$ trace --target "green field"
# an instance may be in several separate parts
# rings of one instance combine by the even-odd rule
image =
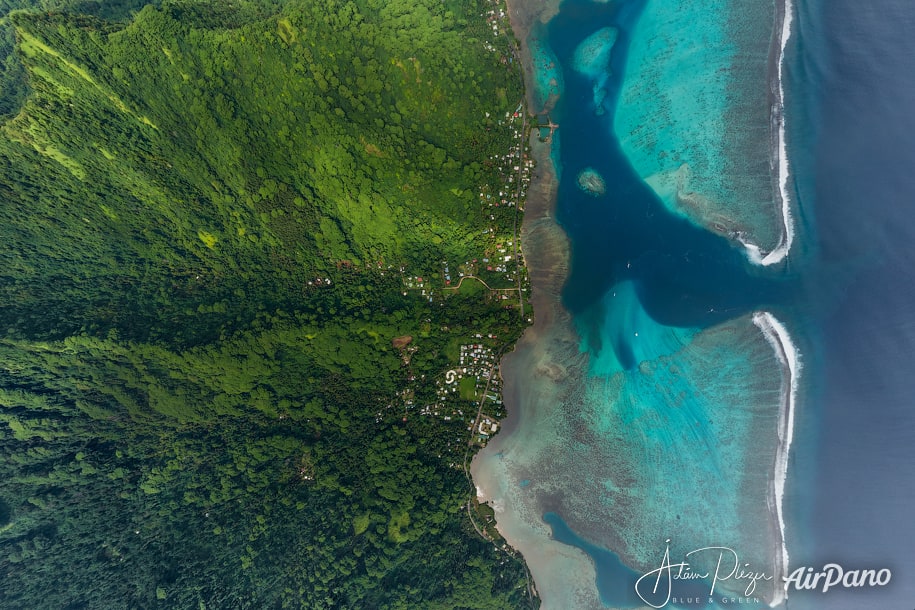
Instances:
[[[459,383],[459,394],[462,399],[467,400],[478,400],[478,395],[476,391],[476,379],[473,377],[463,377]]]

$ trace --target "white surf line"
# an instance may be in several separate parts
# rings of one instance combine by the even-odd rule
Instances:
[[[783,72],[786,46],[791,34],[791,26],[793,19],[793,0],[785,0],[780,39],[780,53],[777,70],[778,98],[775,110],[775,116],[777,124],[777,139],[778,161],[777,167],[778,191],[782,209],[783,233],[775,249],[763,256],[759,247],[738,237],[746,251],[747,257],[754,264],[766,266],[780,262],[786,258],[791,248],[794,237],[794,227],[788,192],[788,181],[789,167],[785,131],[785,97],[783,79]]]
[[[788,466],[788,460],[794,432],[794,418],[799,374],[801,367],[800,355],[787,330],[778,319],[768,312],[755,312],[751,318],[773,348],[782,366],[787,369],[789,376],[789,385],[785,394],[778,421],[778,433],[779,441],[773,478],[774,498],[774,508],[778,517],[781,542],[781,569],[787,571],[789,558],[785,537],[785,524],[783,510],[783,499]],[[775,595],[769,606],[777,606],[787,597],[784,589],[776,586]],[[776,579],[782,575],[776,574]]]

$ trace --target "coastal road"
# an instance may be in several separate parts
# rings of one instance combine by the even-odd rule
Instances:
[[[522,125],[519,144],[517,182],[515,197],[515,211],[513,223],[513,247],[514,251],[513,255],[516,265],[517,287],[519,302],[519,314],[523,322],[524,319],[524,307],[521,276],[521,264],[519,258],[518,221],[518,217],[520,212],[521,202],[522,178],[525,167],[524,151],[528,136],[527,129],[527,113],[526,109],[522,109]]]

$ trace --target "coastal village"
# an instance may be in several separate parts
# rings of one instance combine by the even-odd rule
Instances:
[[[477,256],[464,260],[440,260],[434,270],[413,271],[406,266],[398,267],[404,297],[412,294],[431,303],[439,302],[446,307],[449,296],[456,294],[473,295],[498,302],[507,309],[517,311],[525,323],[532,323],[532,312],[526,303],[530,288],[521,248],[520,229],[524,203],[534,168],[527,141],[531,127],[526,116],[523,101],[519,101],[516,108],[496,118],[487,113],[495,128],[508,131],[510,145],[505,152],[487,159],[486,164],[498,173],[499,183],[481,185],[477,192],[481,215],[485,225],[478,240],[480,250]],[[461,438],[447,438],[448,449],[482,447],[498,431],[500,420],[505,417],[499,362],[504,351],[504,344],[496,335],[481,328],[469,338],[477,342],[461,343],[449,358],[453,366],[431,380],[409,376],[411,383],[434,384],[435,400],[417,404],[415,386],[403,390],[403,417],[408,418],[414,413],[421,417],[434,417],[444,422],[463,423]],[[511,31],[504,3],[492,0],[490,9],[481,15],[491,27],[493,38],[502,37]],[[504,53],[499,59],[504,63],[515,61],[514,53]],[[502,53],[489,41],[484,41],[487,51]],[[463,469],[462,463],[454,462],[452,466]]]
[[[534,168],[527,140],[534,125],[528,120],[522,99],[514,108],[501,114],[486,112],[489,127],[505,134],[506,150],[480,162],[498,179],[478,186],[476,192],[482,229],[473,243],[479,252],[465,260],[441,260],[418,268],[381,260],[358,265],[346,260],[336,261],[338,271],[357,273],[361,271],[399,275],[402,296],[413,297],[447,308],[449,298],[456,295],[485,299],[518,314],[524,324],[532,323],[533,313],[527,302],[530,286],[523,258],[520,232],[525,199]],[[506,349],[505,342],[484,328],[472,329],[466,339],[474,341],[458,344],[448,351],[449,367],[430,380],[426,375],[414,373],[410,367],[411,358],[419,349],[410,337],[394,339],[407,372],[406,386],[399,394],[402,404],[391,404],[374,417],[378,423],[393,415],[405,421],[414,416],[435,418],[450,424],[462,423],[461,435],[445,440],[446,449],[456,453],[462,447],[482,447],[499,430],[499,421],[505,417],[499,362]],[[502,64],[515,63],[517,48],[505,46],[511,29],[505,4],[500,0],[490,0],[488,9],[480,14],[492,38],[482,41],[486,50],[498,55]],[[317,290],[331,288],[335,281],[328,273],[307,280],[305,290]],[[420,388],[434,387],[434,400],[419,401]],[[456,461],[451,466],[462,468],[462,464]]]
[[[435,379],[437,401],[422,408],[419,414],[441,417],[446,421],[461,419],[469,421],[471,416],[475,420],[467,427],[471,434],[471,443],[484,444],[498,429],[498,420],[502,415],[501,380],[498,369],[498,359],[493,349],[480,343],[460,346],[460,365],[447,371],[442,379]],[[484,412],[483,407],[488,403],[491,411],[499,415],[491,415]],[[468,410],[468,406],[478,408],[472,413]],[[496,339],[492,334],[486,338]]]
[[[511,132],[512,144],[507,153],[488,159],[501,175],[502,184],[482,186],[478,192],[481,212],[489,222],[482,232],[483,249],[477,257],[462,261],[440,261],[435,273],[412,274],[404,267],[400,268],[404,295],[414,294],[431,302],[439,301],[446,307],[449,296],[456,293],[471,294],[497,301],[507,309],[517,311],[527,323],[532,321],[530,308],[526,304],[529,282],[521,251],[520,226],[524,200],[534,166],[526,145],[527,129],[520,104],[516,111],[508,113],[497,123]],[[452,367],[430,382],[435,385],[435,402],[418,405],[413,403],[414,390],[405,390],[405,417],[412,411],[423,417],[435,417],[447,422],[466,422],[465,438],[449,440],[449,445],[483,446],[498,430],[499,422],[505,415],[501,393],[502,387],[499,366],[503,348],[496,334],[480,329],[470,337],[475,343],[459,344]],[[413,382],[429,383],[426,379],[419,378]]]
[[[426,265],[421,269],[379,261],[365,266],[382,275],[389,273],[399,275],[402,296],[414,297],[445,308],[453,295],[470,296],[498,303],[505,309],[518,314],[525,325],[533,322],[533,313],[528,302],[530,284],[522,253],[521,226],[525,200],[535,166],[527,141],[533,128],[542,134],[543,125],[527,116],[522,99],[515,108],[502,114],[485,113],[492,129],[505,130],[507,147],[504,152],[483,160],[483,164],[498,176],[498,181],[479,185],[476,194],[483,227],[474,242],[479,249],[476,255],[465,260],[442,260]],[[431,378],[413,371],[410,361],[420,349],[412,337],[397,337],[393,342],[407,371],[405,387],[398,394],[399,402],[389,404],[374,415],[377,424],[393,418],[404,424],[417,417],[439,422],[445,435],[440,446],[441,456],[450,455],[450,466],[469,474],[469,459],[496,434],[507,413],[503,400],[500,361],[510,344],[485,327],[471,330],[463,341],[445,351],[450,365]],[[486,50],[498,54],[503,64],[516,61],[516,49],[506,50],[504,44],[511,31],[505,6],[500,0],[489,0],[490,9],[480,15],[490,27],[493,40],[482,41]],[[474,495],[466,506],[471,522],[478,533],[504,551],[515,554],[495,529],[495,516],[488,505],[478,503]],[[316,277],[307,283],[310,289],[329,287],[333,283],[330,277]],[[355,270],[348,261],[341,261],[337,267]],[[550,121],[547,127],[551,136],[556,126]],[[439,330],[445,334],[450,330],[444,327]]]
[[[501,126],[507,126],[512,136],[512,147],[504,154],[487,160],[500,174],[503,183],[498,186],[482,185],[478,194],[482,214],[490,225],[482,230],[482,249],[477,257],[461,261],[441,261],[434,272],[412,272],[405,266],[399,266],[405,297],[411,290],[432,302],[436,296],[447,295],[449,291],[465,290],[466,294],[477,290],[463,284],[476,282],[496,300],[507,301],[506,305],[517,305],[522,302],[527,288],[519,235],[521,214],[534,163],[527,150],[523,110],[520,104],[516,111],[507,113],[497,122]]]
[[[475,243],[481,244],[479,254],[467,260],[441,260],[421,271],[414,271],[406,265],[378,265],[377,272],[399,274],[402,293],[446,308],[452,295],[462,295],[496,302],[503,308],[520,316],[525,324],[532,322],[533,313],[527,302],[530,286],[521,248],[520,230],[525,198],[534,167],[527,142],[530,127],[523,114],[523,107],[520,103],[516,110],[505,113],[496,124],[510,133],[510,145],[504,154],[494,156],[486,161],[498,172],[499,183],[483,185],[476,191],[485,227]],[[457,469],[465,469],[467,453],[482,447],[498,432],[501,420],[506,416],[499,363],[506,350],[506,342],[487,328],[472,329],[463,341],[445,350],[450,365],[431,379],[412,370],[410,362],[419,349],[412,337],[398,337],[393,341],[407,370],[406,385],[399,393],[400,404],[391,404],[374,415],[377,424],[393,416],[405,423],[414,417],[433,418],[446,425],[449,437],[443,439],[443,452],[455,456],[451,466]],[[317,277],[308,284],[317,288],[330,286],[332,279]],[[444,335],[451,329],[444,327],[439,329]],[[418,400],[419,395],[425,395],[427,400]]]

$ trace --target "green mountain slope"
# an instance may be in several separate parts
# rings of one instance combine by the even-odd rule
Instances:
[[[465,262],[488,248],[484,232],[509,216],[484,216],[478,192],[504,179],[487,159],[506,152],[512,141],[508,127],[496,121],[522,97],[511,64],[485,46],[489,27],[479,17],[484,5],[473,0],[239,2],[171,0],[117,23],[137,3],[77,4],[67,12],[15,12],[6,17],[30,92],[0,123],[0,397],[0,608],[508,608],[526,604],[523,566],[476,535],[463,508],[472,491],[460,468],[466,445],[466,422],[404,415],[404,406],[435,398],[429,379],[450,367],[448,351],[481,331],[498,335],[504,350],[522,329],[517,312],[472,295],[427,298],[405,288],[403,276],[440,274],[442,261]],[[412,337],[409,351],[393,339]]]

